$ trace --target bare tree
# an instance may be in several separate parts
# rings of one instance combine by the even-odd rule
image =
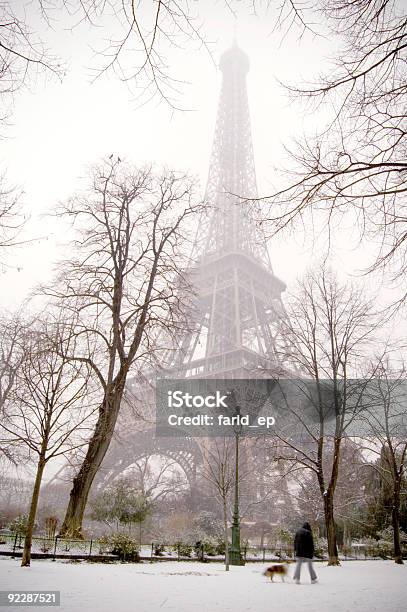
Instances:
[[[0,137],[4,137],[7,122],[11,115],[14,102],[17,93],[34,81],[40,73],[51,74],[61,78],[62,71],[56,59],[51,56],[40,39],[33,31],[29,23],[24,4],[0,0],[0,130]],[[25,222],[25,217],[22,210],[20,190],[9,186],[4,173],[0,178],[0,264],[4,266],[4,255],[7,249],[21,243],[19,236]]]
[[[65,20],[69,16],[72,28],[85,22],[104,35],[95,44],[97,66],[93,65],[94,80],[106,74],[112,74],[124,82],[144,104],[156,98],[174,109],[182,107],[179,98],[186,79],[168,59],[169,54],[188,48],[204,49],[209,59],[215,63],[212,57],[210,37],[205,22],[207,3],[202,1],[192,3],[188,0],[156,0],[152,2],[145,0],[109,0],[39,0],[31,6],[31,12],[36,9],[40,11],[44,22],[55,20],[55,9],[60,9],[59,13]],[[12,82],[17,83],[21,77],[21,68],[39,67],[58,72],[58,64],[50,58],[44,46],[28,27],[30,15],[18,17],[10,2],[3,2],[2,7],[9,29],[4,28],[5,48],[13,59]],[[296,0],[282,0],[278,3],[271,0],[260,0],[248,3],[244,8],[238,0],[226,0],[222,3],[225,14],[233,23],[242,9],[246,14],[266,18],[271,9],[272,13],[271,21],[277,29],[286,32],[295,25],[303,32],[311,28],[308,14],[313,12],[312,5],[308,7]]]
[[[169,67],[167,57],[168,50],[181,48],[187,43],[209,49],[206,39],[201,32],[202,22],[197,9],[187,0],[159,0],[152,2],[129,0],[120,1],[90,0],[38,0],[27,4],[1,0],[0,5],[0,97],[4,114],[0,118],[0,122],[6,121],[10,114],[15,94],[43,73],[53,75],[60,79],[63,75],[63,69],[59,61],[46,46],[40,35],[34,31],[32,24],[49,26],[52,21],[56,22],[55,13],[59,10],[59,19],[64,19],[67,26],[72,28],[84,22],[103,32],[100,42],[96,44],[98,66],[93,68],[95,79],[107,73],[112,73],[126,83],[146,102],[156,96],[175,109],[178,103],[177,96],[183,79]]]
[[[87,364],[73,362],[60,354],[58,347],[68,331],[71,345],[76,339],[69,334],[66,323],[50,321],[36,324],[25,336],[24,341],[25,345],[24,358],[17,372],[18,383],[15,387],[12,400],[7,408],[6,417],[1,424],[1,428],[8,443],[25,446],[30,455],[37,457],[36,474],[32,493],[22,561],[22,566],[30,566],[32,539],[43,473],[48,462],[85,443],[87,438],[92,405],[88,387],[90,370]]]
[[[6,419],[7,407],[11,400],[16,383],[18,371],[24,359],[24,339],[26,328],[26,323],[17,315],[10,315],[4,314],[0,319],[0,419],[0,423]],[[7,460],[16,463],[17,457],[21,460],[21,456],[16,449],[5,441],[0,445],[0,454]]]
[[[185,475],[181,472],[178,463],[169,457],[159,457],[152,455],[148,455],[138,460],[134,465],[132,471],[137,487],[146,498],[150,499],[154,502],[163,501],[168,498],[176,498],[184,493],[188,487],[188,483]]]
[[[406,182],[407,172],[406,151],[405,99],[407,88],[407,22],[403,0],[360,0],[354,3],[343,0],[328,0],[320,5],[321,14],[339,40],[341,51],[336,57],[329,73],[314,85],[288,88],[294,97],[335,108],[333,116],[314,138],[306,137],[293,148],[286,186],[266,199],[271,205],[266,214],[272,223],[272,231],[277,231],[288,226],[308,212],[317,210],[325,214],[326,223],[333,224],[349,210],[359,224],[361,236],[375,241],[378,253],[369,270],[389,266],[395,276],[404,276],[407,270],[406,247]]]
[[[21,195],[18,190],[7,185],[5,175],[0,176],[0,266],[5,264],[4,256],[7,250],[11,247],[16,246],[21,243],[19,236],[25,222],[25,219],[21,204]]]
[[[205,463],[202,471],[202,475],[212,487],[222,507],[224,531],[225,559],[225,570],[229,572],[229,542],[228,527],[229,503],[235,480],[234,465],[234,440],[231,438],[212,438],[205,447]]]
[[[51,55],[44,43],[34,31],[29,21],[34,20],[33,11],[35,7],[5,0],[0,0],[0,97],[2,112],[0,119],[0,123],[7,121],[16,93],[31,82],[42,72],[61,78],[62,74],[62,69],[57,59]],[[37,9],[41,12],[46,21],[46,4],[51,8],[48,3],[38,0]]]
[[[334,501],[338,480],[342,440],[356,417],[364,407],[363,393],[366,382],[349,380],[362,364],[375,331],[376,319],[371,302],[364,297],[362,292],[351,285],[341,285],[331,271],[324,267],[314,272],[309,272],[299,286],[288,308],[288,316],[282,323],[288,340],[286,357],[305,378],[301,381],[291,383],[299,404],[295,404],[294,399],[288,396],[286,407],[305,436],[305,440],[284,434],[276,434],[283,444],[280,458],[291,464],[295,470],[302,467],[313,472],[316,476],[323,505],[328,544],[329,565],[339,565],[335,528]],[[313,403],[313,419],[304,410],[303,400]],[[308,395],[309,387],[305,379],[310,379],[315,393]],[[329,433],[328,424],[333,422],[333,431]]]
[[[51,75],[59,79],[62,78],[63,70],[57,58],[50,53],[41,39],[33,30],[30,21],[34,21],[34,12],[35,8],[42,13],[43,21],[47,21],[45,5],[50,9],[52,5],[41,0],[35,3],[13,2],[9,0],[0,0],[0,138],[5,136],[6,127],[12,113],[15,98],[20,91],[34,83],[41,74],[45,76]],[[0,178],[0,265],[4,265],[4,256],[6,249],[27,242],[18,238],[26,220],[22,208],[20,190],[8,185],[4,174]]]
[[[193,181],[184,176],[168,172],[156,177],[151,169],[132,170],[119,160],[109,160],[94,169],[91,187],[87,192],[70,200],[59,213],[74,222],[78,237],[72,246],[73,257],[61,264],[61,272],[55,286],[44,290],[57,303],[62,303],[74,313],[79,313],[73,336],[81,340],[69,357],[74,361],[88,364],[96,375],[101,395],[98,419],[83,462],[74,480],[66,515],[61,533],[80,536],[84,511],[92,482],[110,444],[122,401],[127,377],[132,366],[151,363],[157,349],[157,340],[160,336],[161,351],[170,347],[162,345],[187,324],[184,318],[185,294],[188,284],[183,273],[185,262],[183,249],[189,234],[188,219],[199,207],[194,202]]]
[[[371,499],[366,488],[366,467],[372,465],[363,457],[363,445],[360,440],[355,440],[351,438],[343,438],[341,445],[341,449],[337,483],[334,498],[335,520],[343,526],[343,545],[347,544],[351,538],[352,534],[359,533],[367,528],[364,514]],[[318,479],[315,473],[299,465],[297,470],[292,475],[296,485],[294,493],[300,516],[308,515],[310,522],[321,523],[324,519],[324,508],[320,493]],[[324,464],[329,465],[329,456]]]
[[[109,17],[109,32],[105,32],[103,47],[98,48],[98,55],[101,64],[95,70],[95,79],[106,73],[112,72],[137,92],[144,103],[156,98],[165,102],[174,109],[180,108],[179,95],[184,79],[168,61],[168,54],[171,50],[179,51],[187,46],[205,50],[210,60],[215,64],[212,57],[211,44],[204,18],[207,7],[205,2],[192,3],[187,0],[156,0],[152,2],[130,0],[106,2],[102,0],[82,0],[78,5],[78,10],[89,23],[106,29],[106,17]],[[283,0],[275,4],[270,0],[261,0],[257,2],[250,2],[244,10],[249,14],[259,15],[260,11],[266,15],[270,7],[275,9],[276,17],[273,21],[281,30],[288,30],[295,24],[303,30],[309,27],[307,23],[307,12],[303,5],[295,0]],[[238,0],[224,0],[225,13],[233,21],[237,16]]]
[[[397,564],[403,563],[400,541],[400,510],[402,491],[402,484],[405,477],[405,466],[407,455],[407,431],[404,423],[406,414],[407,390],[404,369],[397,371],[391,368],[388,359],[380,359],[375,380],[370,392],[371,400],[371,406],[368,412],[363,415],[372,437],[368,446],[369,451],[378,455],[381,460],[372,465],[386,484],[390,488],[392,495],[391,519],[393,531],[394,559]]]

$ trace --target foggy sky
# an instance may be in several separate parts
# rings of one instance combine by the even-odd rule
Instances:
[[[113,153],[135,164],[152,163],[192,173],[200,178],[202,195],[205,188],[216,115],[221,75],[215,64],[223,51],[231,45],[235,28],[239,46],[249,55],[251,67],[247,80],[256,168],[260,195],[269,193],[279,180],[275,167],[287,167],[288,163],[284,148],[304,132],[313,133],[324,120],[326,112],[312,113],[303,106],[291,103],[279,81],[301,84],[304,79],[314,80],[327,68],[338,43],[334,40],[300,33],[294,26],[285,36],[274,29],[276,16],[273,12],[249,17],[247,6],[242,7],[239,18],[235,21],[224,4],[208,1],[200,3],[212,57],[195,43],[178,50],[169,50],[167,59],[174,76],[182,80],[178,102],[184,111],[173,111],[158,99],[141,108],[129,88],[111,73],[91,83],[92,69],[100,60],[92,49],[100,48],[101,32],[86,25],[68,31],[71,21],[56,14],[50,31],[38,18],[33,22],[53,51],[67,60],[67,72],[62,84],[49,78],[32,83],[30,89],[17,92],[12,123],[2,144],[0,156],[2,170],[6,171],[10,182],[23,188],[25,209],[30,219],[23,237],[36,240],[13,251],[2,270],[2,287],[0,305],[11,307],[17,305],[37,282],[50,280],[53,265],[65,250],[66,230],[54,219],[45,219],[41,216],[81,187],[89,167],[103,156]],[[326,243],[326,234],[313,245],[299,228],[295,233],[270,241],[269,248],[275,273],[291,287],[295,279],[309,265],[321,259]],[[352,273],[371,262],[372,251],[366,244],[356,249],[357,235],[346,226],[332,237],[331,250],[333,266],[343,274]],[[324,32],[323,24],[318,24],[319,32]]]

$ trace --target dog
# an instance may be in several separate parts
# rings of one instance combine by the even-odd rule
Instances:
[[[283,582],[284,582],[284,577],[287,573],[287,569],[286,565],[282,564],[274,564],[265,569],[264,573],[263,571],[263,576],[270,577],[271,581],[273,581],[273,577],[275,573],[280,575]]]

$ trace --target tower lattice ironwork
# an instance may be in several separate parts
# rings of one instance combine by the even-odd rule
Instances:
[[[281,321],[286,316],[281,297],[286,285],[274,274],[262,229],[256,221],[258,216],[253,200],[257,198],[257,188],[246,81],[249,65],[248,56],[235,44],[221,57],[220,66],[223,76],[205,198],[208,205],[200,221],[192,253],[189,272],[195,290],[190,329],[179,338],[178,346],[163,357],[163,370],[148,371],[128,383],[125,403],[117,427],[122,441],[111,446],[100,474],[105,483],[145,455],[167,455],[182,467],[193,489],[205,453],[199,441],[188,439],[179,441],[154,437],[152,429],[145,429],[138,418],[136,428],[129,427],[131,406],[141,406],[148,428],[154,424],[155,404],[153,395],[154,381],[159,376],[175,378],[258,378],[284,375],[289,369],[281,360],[284,339],[281,333]],[[243,449],[245,465],[259,466],[268,464],[258,447],[252,441]],[[262,495],[263,477],[261,469],[251,484],[251,497],[257,504]],[[285,481],[273,495],[274,508],[278,507],[279,499],[288,498]]]
[[[194,320],[193,330],[182,338],[169,369],[173,377],[234,378],[258,377],[260,369],[271,375],[281,373],[280,350],[283,340],[280,333],[280,322],[285,313],[281,298],[285,285],[273,272],[265,238],[256,218],[256,206],[252,200],[257,198],[257,188],[246,81],[249,65],[248,56],[235,44],[221,56],[220,67],[223,76],[206,192],[207,210],[200,221],[192,256],[191,276],[196,295],[192,316]]]

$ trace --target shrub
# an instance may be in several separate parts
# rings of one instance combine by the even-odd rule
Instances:
[[[203,550],[206,555],[211,556],[219,555],[223,555],[225,551],[225,546],[223,540],[220,538],[207,538],[202,541]]]
[[[391,543],[393,545],[394,534],[392,526],[388,526],[377,533],[378,539],[379,537],[379,542],[383,541]],[[407,535],[404,531],[400,529],[399,532],[400,542],[402,547],[407,544]]]
[[[345,545],[342,545],[341,551],[344,556],[351,556],[352,554],[352,547],[344,544]]]
[[[393,550],[392,543],[383,539],[379,540],[376,540],[372,538],[369,538],[365,540],[366,546],[366,555],[373,557],[379,557],[383,559],[386,559],[392,556]]]
[[[377,537],[381,540],[392,542],[393,540],[393,530],[391,526],[387,526],[387,527],[383,529],[377,533]]]
[[[213,556],[217,554],[216,551],[216,545],[213,541],[209,539],[206,539],[202,542],[204,553],[209,556]]]
[[[292,543],[293,537],[291,532],[287,530],[282,528],[278,532],[277,536],[280,542],[281,542],[285,545],[291,545]]]
[[[178,553],[181,556],[190,558],[192,553],[193,548],[192,545],[184,543],[179,541],[175,543],[174,548]]]
[[[154,555],[157,556],[161,556],[164,554],[165,550],[165,545],[163,544],[154,544]]]
[[[379,556],[380,558],[385,559],[392,557],[393,553],[393,548],[392,543],[389,542],[385,540],[379,540],[377,543],[377,547],[376,549],[377,551],[375,556]]]
[[[322,537],[318,538],[314,536],[314,557],[322,559],[326,556],[328,549],[327,539]]]
[[[103,536],[98,539],[99,553],[100,554],[104,554],[108,551],[109,551],[111,547],[110,544],[110,536],[106,535]]]
[[[366,546],[365,550],[367,555],[373,557],[378,556],[377,553],[377,542],[378,541],[373,538],[367,538],[364,542]]]
[[[198,559],[203,560],[204,558],[204,554],[202,541],[200,540],[195,543],[194,548],[195,555]]]
[[[20,515],[10,522],[8,527],[11,531],[20,536],[25,536],[27,528],[28,519],[28,515]]]
[[[109,543],[111,547],[111,552],[119,557],[120,561],[136,562],[140,562],[139,548],[136,542],[126,535],[124,534],[118,533],[113,535],[109,539]]]
[[[58,523],[58,519],[56,516],[50,515],[52,516],[47,516],[44,521],[45,533],[47,538],[54,539],[57,528]]]
[[[222,538],[218,538],[216,544],[216,554],[219,555],[224,555],[225,553],[225,542]]]

